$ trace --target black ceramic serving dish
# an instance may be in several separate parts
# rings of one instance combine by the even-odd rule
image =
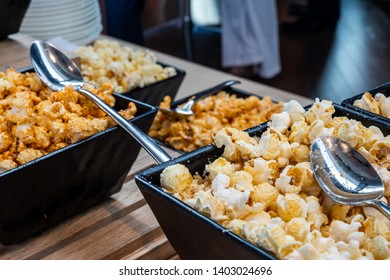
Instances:
[[[369,115],[390,123],[390,119],[385,117],[366,110],[364,109],[359,108],[353,105],[353,104],[356,100],[361,99],[364,94],[365,93],[362,93],[349,98],[342,101],[342,105],[362,113],[364,114],[368,114]],[[389,97],[390,95],[390,82],[387,83],[382,85],[375,88],[371,90],[367,90],[367,92],[371,93],[374,97],[376,93],[381,93],[387,97]]]
[[[230,95],[235,95],[239,98],[243,98],[243,99],[247,98],[251,96],[255,96],[259,98],[260,99],[264,98],[262,97],[249,92],[239,89],[235,88],[231,86],[227,86],[218,91],[211,95],[217,95],[220,91],[224,91],[228,93]],[[207,89],[203,91],[175,101],[171,102],[171,106],[172,108],[184,103],[190,99],[191,98],[201,95],[203,92],[209,90]],[[155,141],[161,145],[162,145],[176,151],[181,154],[185,153],[184,151],[176,149],[173,147],[160,141],[160,140],[155,139]],[[278,102],[274,101],[272,102],[276,103]]]
[[[136,176],[136,182],[150,207],[171,244],[179,255],[181,259],[275,259],[274,255],[256,246],[235,234],[209,218],[201,214],[178,199],[167,193],[160,187],[160,173],[168,166],[178,163],[185,164],[192,174],[197,173],[202,174],[206,165],[222,155],[224,148],[217,148],[213,145],[210,145],[183,155],[172,160],[144,171]],[[386,123],[353,110],[334,104],[336,111],[335,116],[344,116],[355,119],[362,122],[366,126],[374,125],[381,129],[385,135],[390,134],[390,126]],[[252,136],[260,136],[267,128],[267,124],[262,124],[247,131]]]
[[[0,175],[0,242],[5,245],[18,242],[42,230],[67,217],[104,200],[120,190],[125,179],[140,150],[140,145],[119,126],[114,126],[90,137],[8,171]],[[133,101],[136,105],[138,110],[135,117],[129,121],[146,133],[151,125],[157,111],[155,107],[120,95],[115,94],[116,104],[114,108],[118,110],[127,108],[128,102]]]
[[[141,88],[136,88],[129,91],[120,93],[121,94],[134,99],[154,106],[158,106],[165,96],[168,95],[171,97],[171,100],[174,100],[182,82],[186,74],[185,71],[175,68],[176,72],[176,75],[168,78],[145,86]],[[165,67],[173,67],[168,65],[161,63],[157,63]]]

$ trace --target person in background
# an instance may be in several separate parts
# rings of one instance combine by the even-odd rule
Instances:
[[[142,20],[141,19],[141,14],[144,4],[144,0],[100,0],[100,3],[102,11],[103,19],[105,27],[105,33],[110,36],[141,45],[144,43]]]
[[[222,32],[221,36],[222,54],[222,66],[226,68],[230,68],[230,72],[236,75],[248,77],[252,75],[256,75],[268,79],[272,78],[281,72],[280,54],[279,45],[278,18],[276,0],[220,0],[221,10]]]

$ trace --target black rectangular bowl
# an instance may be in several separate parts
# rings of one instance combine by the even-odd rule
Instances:
[[[120,190],[125,179],[140,150],[140,145],[119,126],[114,126],[90,137],[34,160],[4,173],[0,174],[0,242],[5,245],[17,243],[67,217],[102,201]],[[146,133],[152,123],[157,111],[155,107],[131,99],[114,93],[116,101],[115,110],[125,109],[131,100],[136,104],[138,110],[135,117],[129,121]]]
[[[177,74],[174,76],[168,78],[145,86],[141,88],[136,88],[129,91],[120,93],[120,94],[134,99],[154,106],[158,106],[165,96],[168,95],[171,97],[171,100],[174,100],[184,78],[186,74],[185,71],[175,68]],[[161,63],[157,63],[165,67],[172,67],[168,65]]]
[[[246,91],[240,89],[234,88],[231,86],[227,86],[223,88],[219,91],[224,91],[228,93],[230,95],[235,95],[239,98],[243,98],[244,99],[249,97],[254,96],[258,97],[259,99],[263,99],[263,97]],[[201,94],[203,91],[201,92],[197,93],[191,95],[187,97],[171,102],[171,106],[174,107],[183,103],[187,101],[191,98],[195,97]],[[161,145],[169,148],[177,152],[182,154],[186,152],[179,150],[167,144],[160,141],[161,140],[154,139],[157,143]],[[213,94],[211,95],[216,95],[219,93],[217,92]],[[273,100],[274,104],[278,102]],[[209,89],[205,89],[207,90],[203,90],[206,91]]]
[[[183,164],[190,170],[191,174],[197,173],[202,174],[206,165],[222,155],[224,148],[218,148],[214,145],[210,145],[205,147],[183,155],[163,164],[155,166],[140,173],[135,178],[136,182],[158,221],[169,241],[179,255],[181,259],[276,259],[274,255],[256,246],[227,229],[211,219],[201,214],[178,199],[167,193],[161,188],[160,181],[160,175],[164,169],[168,166],[179,163]],[[336,111],[335,116],[344,116],[355,119],[362,122],[364,126],[376,125],[386,135],[390,134],[390,126],[386,123],[371,117],[338,105],[334,104]],[[267,128],[267,124],[262,124],[258,126],[247,130],[251,136],[260,136]]]
[[[361,113],[369,115],[390,123],[390,119],[380,115],[374,113],[364,109],[359,108],[353,105],[353,104],[356,100],[361,99],[364,94],[365,93],[362,93],[349,98],[342,101],[342,105],[357,111]],[[370,90],[366,90],[374,96],[377,93],[381,93],[388,97],[390,96],[390,82],[387,83]]]

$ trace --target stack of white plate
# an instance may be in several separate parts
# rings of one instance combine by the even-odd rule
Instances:
[[[54,37],[60,37],[73,43],[79,45],[85,45],[95,40],[100,34],[103,28],[100,10],[98,0],[32,0],[21,25],[20,32],[31,36],[37,39],[48,40]]]

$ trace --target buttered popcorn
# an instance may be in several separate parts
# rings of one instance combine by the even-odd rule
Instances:
[[[68,86],[62,91],[53,91],[43,84],[36,73],[22,74],[13,69],[9,69],[4,73],[0,71],[0,173],[7,171],[23,164],[104,130],[116,123],[91,101],[74,90],[72,86]],[[109,85],[104,85],[96,89],[92,87],[88,89],[98,96],[110,106],[114,106],[115,99],[112,95],[114,89]],[[135,104],[131,102],[126,110],[119,111],[123,116],[129,119],[133,117],[137,110]]]
[[[196,175],[192,176],[187,168],[180,164],[167,167],[161,174],[161,184],[166,190],[207,216],[217,221],[227,228],[258,246],[273,253],[277,257],[283,259],[390,259],[390,221],[374,208],[343,205],[336,203],[323,193],[312,172],[309,157],[310,144],[318,137],[330,135],[343,139],[361,152],[374,165],[385,185],[386,192],[382,199],[388,203],[390,199],[390,147],[389,136],[384,136],[377,127],[364,127],[360,122],[344,117],[331,117],[335,110],[331,102],[317,99],[306,113],[296,101],[285,103],[283,112],[272,116],[268,129],[258,138],[233,128],[223,128],[215,135],[215,144],[219,147],[225,146],[223,155],[207,165],[203,176]],[[181,186],[184,192],[172,191],[172,186],[183,183],[182,176],[177,176],[181,171],[186,179],[185,186]]]
[[[223,127],[233,127],[242,130],[244,130],[269,120],[272,114],[281,112],[283,103],[274,103],[269,96],[262,99],[256,96],[250,96],[245,99],[221,90],[218,94],[210,96],[196,102],[192,108],[194,115],[184,118],[170,115],[159,111],[149,131],[150,136],[176,149],[188,152],[212,143],[214,134]],[[170,97],[166,96],[160,106],[162,108],[170,108]]]
[[[176,75],[176,70],[171,67],[164,67],[156,63],[156,55],[152,52],[148,50],[135,50],[125,46],[121,46],[118,42],[107,40],[96,40],[92,46],[82,46],[77,52],[81,59],[81,70],[86,80],[92,83],[100,85],[105,84],[109,84],[113,85],[116,92],[125,92],[135,88],[141,88],[152,83],[163,80]]]
[[[353,105],[357,107],[385,117],[390,118],[390,97],[386,97],[384,94],[380,93],[376,93],[374,97],[373,96],[370,92],[365,92],[362,97],[362,98],[354,101]]]

